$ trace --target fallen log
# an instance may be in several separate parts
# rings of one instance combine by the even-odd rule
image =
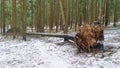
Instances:
[[[53,37],[64,38],[64,42],[65,41],[73,40],[74,41],[75,36],[68,34],[63,34],[51,33],[26,33],[26,35],[31,36],[29,35],[38,36],[44,36],[42,37],[46,36],[49,37]],[[2,33],[2,35],[13,35],[13,33]],[[19,34],[19,36],[22,36],[22,34]]]
[[[68,34],[63,34],[51,33],[26,33],[26,35],[35,35],[44,36],[53,37],[64,38],[64,41],[74,40],[75,36]]]

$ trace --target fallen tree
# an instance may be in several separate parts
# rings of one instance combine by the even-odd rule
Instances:
[[[45,37],[43,36],[53,37],[64,38],[64,41],[68,41],[71,40],[75,42],[80,52],[91,52],[96,50],[97,49],[103,50],[104,49],[102,41],[104,40],[104,30],[102,26],[98,24],[90,25],[87,24],[87,25],[80,26],[78,30],[78,33],[76,35],[64,34],[50,33],[27,33],[25,34],[29,36],[30,35],[40,36]],[[8,34],[10,33],[6,33],[6,35]],[[11,32],[10,34],[12,34]]]
[[[26,35],[38,35],[43,37],[44,36],[53,37],[64,38],[64,41],[74,40],[75,36],[73,36],[69,34],[62,34],[50,33],[26,33]]]
[[[66,34],[62,34],[48,33],[27,33],[27,35],[38,35],[42,36],[55,37],[64,38],[65,40],[66,41],[73,40],[76,44],[80,52],[82,51],[85,52],[91,52],[96,50],[97,49],[103,50],[104,49],[102,41],[104,40],[104,32],[103,34],[104,30],[103,27],[100,25],[83,25],[85,26],[80,26],[77,34],[73,36],[74,35]]]

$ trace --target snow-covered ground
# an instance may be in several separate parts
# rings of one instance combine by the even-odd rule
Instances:
[[[109,28],[105,30],[105,43],[104,41],[105,48],[109,47],[113,47],[115,48],[111,48],[111,50],[104,53],[105,57],[100,57],[99,57],[99,53],[97,54],[89,53],[91,54],[82,53],[78,53],[77,47],[73,44],[69,43],[62,43],[63,41],[63,39],[57,38],[47,38],[49,37],[33,38],[29,37],[28,36],[27,41],[24,41],[19,38],[19,39],[12,40],[12,37],[8,37],[0,35],[0,68],[120,68],[120,29],[118,28]],[[101,53],[100,55],[101,56]]]

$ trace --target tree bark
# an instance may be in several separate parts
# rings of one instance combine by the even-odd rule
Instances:
[[[63,38],[69,40],[73,40],[74,42],[74,36],[73,36],[69,34],[61,34],[49,33],[28,33],[25,35],[33,35],[37,36],[35,35],[44,37],[45,36],[50,37],[54,37]],[[66,41],[66,40],[65,39],[65,41]]]
[[[114,0],[114,22],[113,26],[116,27],[116,23],[118,20],[117,10],[118,6],[118,1],[116,0]]]
[[[53,0],[50,0],[50,14],[49,18],[50,16],[49,20],[50,18],[49,23],[49,31],[50,33],[53,29]]]
[[[109,21],[109,0],[105,0],[105,26],[107,26]]]
[[[64,33],[68,33],[68,23],[69,11],[69,0],[66,0],[66,17],[65,24],[65,28]]]
[[[26,32],[27,20],[27,0],[23,0],[23,20],[22,24],[23,28],[22,26],[23,30],[23,34],[22,32],[23,36],[23,40],[27,41],[26,40]]]
[[[4,17],[6,16],[5,11],[5,4],[6,0],[3,0],[3,32],[4,34],[6,29],[4,28],[6,28],[5,21],[6,18]]]
[[[13,39],[17,38],[16,37],[16,22],[17,24],[16,16],[17,18],[16,13],[16,0],[12,0],[12,21],[13,25],[12,23],[13,35]]]
[[[59,1],[56,1],[55,6],[56,4],[55,10],[56,8],[55,13],[56,11],[55,17],[56,15],[55,19],[56,18],[55,22],[56,26],[56,32],[58,32],[59,24],[60,19],[59,21],[60,17],[59,19]]]

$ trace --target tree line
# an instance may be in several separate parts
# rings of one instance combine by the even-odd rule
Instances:
[[[0,27],[1,33],[5,33],[9,30],[7,29],[12,29],[13,37],[14,39],[19,31],[23,36],[23,39],[25,39],[26,34],[28,26],[32,31],[33,32],[56,32],[63,31],[64,33],[68,33],[69,30],[77,31],[78,26],[80,26],[84,24],[91,24],[95,21],[100,21],[102,25],[107,26],[110,22],[114,22],[113,26],[118,26],[115,24],[119,21],[120,13],[120,9],[119,5],[120,1],[118,0],[0,0]]]

